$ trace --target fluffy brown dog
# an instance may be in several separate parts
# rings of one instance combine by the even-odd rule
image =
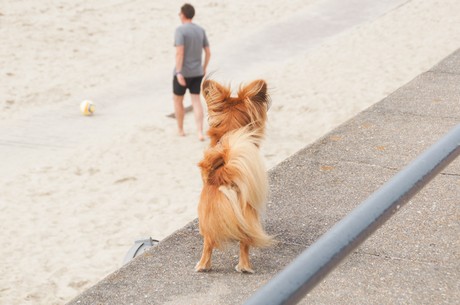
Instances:
[[[273,244],[273,239],[265,233],[261,223],[260,216],[264,211],[268,190],[268,184],[266,172],[259,150],[263,137],[269,102],[266,83],[261,80],[255,81],[240,89],[237,97],[231,97],[230,89],[222,86],[211,80],[206,80],[201,87],[208,107],[210,129],[208,133],[211,139],[210,147],[204,152],[204,158],[199,164],[203,181],[203,187],[198,208],[200,233],[204,238],[204,245],[201,259],[195,267],[195,271],[207,271],[211,269],[211,259],[213,248],[220,248],[229,242],[234,241],[240,241],[240,256],[236,271],[241,272],[253,273],[249,258],[249,247],[265,247]]]
[[[210,147],[215,146],[223,135],[233,130],[249,125],[251,130],[258,129],[263,137],[265,130],[265,125],[267,118],[267,111],[270,105],[270,98],[267,92],[267,84],[262,80],[257,80],[239,89],[237,97],[232,97],[230,88],[223,86],[212,80],[205,80],[202,85],[202,91],[208,107],[208,119],[209,127],[208,134],[211,140]]]

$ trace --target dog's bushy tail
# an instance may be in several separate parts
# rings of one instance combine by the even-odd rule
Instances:
[[[202,170],[204,185],[201,200],[203,206],[199,208],[200,228],[214,240],[217,246],[228,240],[239,240],[256,247],[264,247],[273,244],[273,238],[265,233],[259,218],[264,213],[268,192],[268,182],[266,170],[258,148],[263,137],[260,131],[244,127],[231,132],[222,137],[219,144],[206,150],[204,158],[199,164]]]

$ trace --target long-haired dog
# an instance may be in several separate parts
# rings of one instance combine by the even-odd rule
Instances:
[[[200,232],[204,239],[204,243],[202,257],[195,267],[195,271],[207,271],[211,269],[211,256],[214,248],[220,248],[230,242],[237,240],[240,244],[239,264],[235,267],[238,272],[254,273],[249,258],[249,247],[265,247],[273,244],[273,238],[266,234],[261,223],[261,215],[264,211],[268,192],[268,181],[266,171],[259,150],[264,133],[270,99],[267,93],[267,86],[264,81],[258,80],[240,88],[237,97],[232,97],[230,89],[210,80],[204,80],[202,87],[202,91],[208,107],[209,135],[211,140],[210,147],[205,150],[203,160],[198,164],[201,170],[203,185],[198,210]]]

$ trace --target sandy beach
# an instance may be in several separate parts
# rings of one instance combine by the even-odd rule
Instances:
[[[150,237],[161,240],[197,217],[196,209],[201,188],[200,174],[196,165],[208,143],[196,140],[193,116],[188,114],[185,120],[186,137],[177,137],[176,121],[166,116],[172,112],[171,80],[174,61],[173,34],[179,23],[178,13],[183,1],[101,0],[84,2],[23,0],[4,2],[0,7],[0,155],[3,162],[0,174],[0,229],[2,240],[0,252],[0,304],[63,304],[121,266],[124,257],[136,238]],[[460,47],[460,1],[412,0],[371,1],[353,0],[344,7],[340,0],[250,1],[220,1],[198,0],[192,3],[197,11],[195,22],[205,28],[210,42],[212,55],[209,69],[214,78],[237,88],[240,83],[262,78],[268,82],[272,98],[267,136],[262,148],[267,168],[271,168],[330,130],[381,99],[434,65]],[[96,113],[89,118],[80,114],[79,105],[84,98],[94,100]]]

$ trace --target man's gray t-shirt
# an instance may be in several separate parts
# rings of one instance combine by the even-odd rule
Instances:
[[[178,27],[175,32],[175,46],[184,45],[184,60],[181,72],[184,77],[195,77],[204,75],[202,64],[202,48],[210,46],[204,29],[197,25],[193,23],[185,23]]]

